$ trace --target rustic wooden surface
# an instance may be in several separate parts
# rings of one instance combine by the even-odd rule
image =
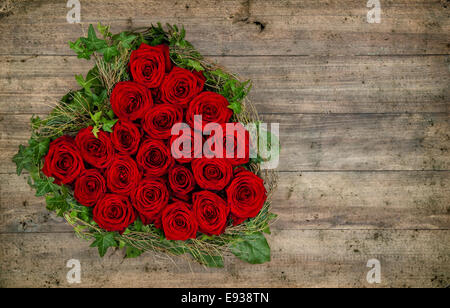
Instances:
[[[82,25],[66,23],[66,1],[34,0],[16,0],[17,7],[7,14],[0,15],[0,287],[23,286],[66,287],[67,259],[80,259],[82,266],[82,286],[147,287],[222,287],[297,287],[301,286],[350,287],[448,287],[450,283],[450,57],[450,4],[448,0],[381,0],[381,24],[369,24],[366,20],[366,0],[300,0],[154,1],[132,0],[111,1],[99,0],[81,1]],[[47,212],[42,198],[35,198],[24,177],[17,177],[11,159],[17,149],[29,136],[28,122],[32,114],[45,114],[66,91],[77,86],[73,75],[86,72],[91,64],[74,56],[66,42],[81,36],[87,24],[98,21],[111,24],[114,31],[139,28],[159,21],[186,25],[190,39],[202,53],[255,82],[251,96],[266,122],[281,122],[280,186],[274,197],[274,210],[280,216],[269,239],[273,252],[273,260],[268,264],[253,266],[229,257],[225,269],[206,269],[181,258],[170,260],[148,253],[136,260],[124,260],[119,252],[111,252],[102,261],[88,244],[75,238],[70,228],[54,215]],[[366,282],[367,261],[373,257],[381,261],[382,284],[372,286]]]

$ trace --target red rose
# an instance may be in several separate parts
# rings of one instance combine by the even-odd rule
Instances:
[[[110,191],[117,194],[129,195],[133,191],[135,187],[138,183],[140,178],[140,174],[137,166],[135,162],[131,157],[127,156],[117,155],[112,163],[107,170],[107,184]]]
[[[162,100],[162,94],[160,88],[153,88],[155,89],[151,89],[152,96],[154,105],[160,105],[165,103]]]
[[[117,231],[122,233],[127,227],[135,221],[136,217],[136,213],[129,200],[126,196],[110,194],[105,194],[104,196],[98,203],[94,208],[93,213],[93,220],[103,229],[109,232],[113,232]]]
[[[172,190],[175,196],[180,199],[187,201],[190,199],[189,194],[196,188],[196,183],[193,175],[191,171],[185,167],[179,165],[170,169],[169,174],[169,183]]]
[[[142,136],[138,127],[132,122],[124,121],[119,120],[113,127],[113,132],[111,135],[111,139],[114,146],[116,150],[122,154],[128,155],[132,155],[136,153],[138,149],[140,142]]]
[[[240,168],[235,171],[235,178],[227,189],[227,195],[228,203],[230,207],[232,215],[238,219],[234,219],[234,225],[238,224],[247,219],[257,216],[264,204],[267,198],[267,192],[265,188],[263,180],[253,173],[243,168]]]
[[[162,219],[162,223],[166,239],[170,240],[183,241],[187,240],[191,238],[196,238],[196,234],[198,230],[198,224],[194,215],[189,205],[181,201],[177,201],[169,205],[163,210]]]
[[[170,145],[173,157],[177,162],[182,164],[191,162],[195,158],[201,158],[203,150],[203,136],[198,132],[196,132],[190,128],[185,131],[180,131],[181,134],[173,135],[170,140]]]
[[[76,181],[75,185],[74,194],[75,199],[81,204],[88,207],[93,207],[103,196],[107,192],[106,186],[106,182],[102,174],[98,170],[94,169],[90,169],[83,171]]]
[[[221,95],[217,93],[211,92],[204,92],[194,98],[189,106],[186,116],[186,120],[188,124],[192,127],[194,127],[194,115],[202,115],[202,123],[197,124],[203,128],[206,124],[211,123],[215,123],[220,124],[228,122],[231,118],[234,112],[228,107],[229,103],[226,98]]]
[[[159,177],[167,174],[169,169],[173,166],[174,160],[171,155],[170,149],[163,142],[159,140],[154,140],[148,139],[141,144],[141,145],[136,158],[138,164],[143,170],[145,175],[151,177]]]
[[[134,81],[143,85],[148,88],[156,88],[160,86],[166,73],[171,70],[171,63],[169,53],[169,47],[166,45],[161,45],[153,47],[146,44],[142,44],[139,48],[131,53],[129,67]]]
[[[151,178],[143,180],[136,188],[132,196],[133,205],[138,212],[142,222],[146,225],[154,223],[157,228],[161,228],[161,220],[162,210],[167,206],[169,199],[169,192],[164,182],[160,179],[149,179]]]
[[[174,104],[186,109],[188,105],[192,100],[195,97],[202,91],[204,86],[205,80],[204,76],[200,73],[193,73],[190,71],[179,67],[175,67],[166,77],[161,87],[162,97],[163,101],[167,103]]]
[[[181,107],[175,105],[167,104],[159,105],[152,108],[146,115],[143,123],[143,127],[150,137],[156,139],[169,139],[171,136],[171,131],[174,124],[179,123],[183,121],[183,111]]]
[[[93,127],[89,127],[79,131],[76,137],[76,144],[80,151],[81,155],[86,162],[95,167],[101,169],[106,168],[113,161],[114,157],[114,151],[112,143],[110,137],[109,133],[102,131],[98,132],[98,138],[96,138],[92,132]]]
[[[115,114],[119,119],[133,121],[144,118],[146,113],[153,105],[151,93],[146,87],[135,82],[125,81],[117,83],[112,92],[110,99],[112,108]]]
[[[227,225],[227,220],[229,212],[229,208],[226,203],[222,198],[215,194],[211,192],[207,191],[201,191],[193,194],[193,210],[199,225],[199,231],[205,234],[210,235],[220,235],[224,232]]]
[[[225,158],[234,166],[246,165],[249,161],[250,155],[250,137],[249,133],[241,123],[224,123],[219,126],[221,130],[221,134],[218,134],[212,127],[212,131],[204,131],[212,136],[206,141],[206,153],[207,157],[214,157]],[[219,153],[219,149],[215,146],[220,143],[224,153]]]
[[[233,174],[233,170],[232,166],[229,162],[224,159],[212,158],[213,159],[203,158],[201,159],[197,159],[192,162],[192,168],[196,182],[202,188],[208,190],[214,190],[219,191],[224,189],[230,182]]]
[[[71,184],[79,175],[84,169],[84,164],[74,141],[70,136],[63,136],[53,141],[50,145],[48,153],[45,158],[42,172],[48,177],[54,177],[54,183],[58,185],[65,184]]]

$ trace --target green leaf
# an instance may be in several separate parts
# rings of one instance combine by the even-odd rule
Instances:
[[[271,233],[270,226],[267,226],[262,232],[270,235]]]
[[[226,80],[230,78],[228,75],[221,70],[217,69],[219,70],[211,71],[210,73],[221,78]]]
[[[105,40],[99,39],[98,39],[94,28],[92,24],[89,27],[88,33],[88,37],[86,38],[80,38],[81,41],[86,47],[89,51],[98,51],[102,49],[107,48],[108,46]]]
[[[119,34],[114,36],[113,39],[116,41],[120,42],[124,48],[128,49],[132,48],[132,44],[133,42],[137,37],[137,36],[133,34],[128,34],[127,32],[123,32]]]
[[[75,42],[69,42],[69,45],[71,49],[75,51],[80,59],[85,59],[90,60],[92,55],[94,51],[90,50],[88,50],[81,40],[81,38],[80,38]]]
[[[34,186],[36,190],[36,197],[39,197],[44,196],[48,193],[53,193],[51,192],[59,191],[60,188],[61,187],[53,183],[55,179],[50,177],[49,178],[45,177],[44,178],[40,178],[35,180]]]
[[[127,246],[126,249],[126,258],[136,258],[143,254],[145,252],[141,250],[133,247]]]
[[[187,65],[192,68],[196,70],[198,72],[203,71],[204,69],[202,65],[201,66],[200,62],[190,59],[187,60]]]
[[[91,245],[90,247],[98,247],[99,256],[104,257],[109,247],[117,247],[117,243],[115,239],[115,234],[113,233],[96,233],[95,235],[94,233],[95,240]]]
[[[114,110],[109,110],[107,113],[108,116],[111,120],[114,119],[115,115],[113,111]]]
[[[30,171],[37,166],[38,166],[43,156],[47,154],[49,148],[50,140],[49,138],[43,138],[37,139],[31,138],[28,142],[30,146],[26,147],[20,144],[18,153],[14,156],[12,161],[16,164],[16,171],[18,175],[21,175],[24,169]]]
[[[259,232],[260,233],[249,234],[251,235],[245,235],[237,239],[230,245],[230,249],[232,253],[238,257],[238,258],[251,264],[262,264],[271,260],[270,253],[270,248],[266,239],[263,234]]]
[[[110,120],[103,117],[101,120],[102,126],[102,130],[107,132],[112,133],[113,131],[112,129],[117,122],[119,120],[117,119]]]
[[[213,240],[217,237],[214,235],[210,236],[205,234],[204,233],[201,237],[202,242],[203,241],[209,240]]]
[[[165,234],[161,233],[160,242],[165,246],[167,246],[167,250],[171,253],[175,255],[182,255],[188,252],[188,250],[185,246],[186,243],[182,241],[170,241],[164,238],[164,235]]]
[[[123,249],[126,245],[126,244],[123,240],[119,240],[119,249]]]
[[[233,102],[227,107],[232,110],[234,110],[232,111],[236,114],[240,114],[242,111],[242,105],[238,102]]]
[[[136,231],[141,232],[143,227],[143,224],[141,220],[140,219],[136,219],[134,223],[134,227]]]
[[[88,80],[91,84],[90,88],[102,88],[103,90],[103,85],[101,81],[99,79],[99,73],[98,68],[97,66],[93,66],[95,67],[90,70],[89,70],[86,76],[86,80]]]
[[[116,46],[107,46],[107,47],[100,49],[99,52],[103,54],[105,62],[111,62],[112,58],[118,55],[119,53],[119,52]]]
[[[13,161],[16,165],[16,171],[19,176],[22,174],[23,169],[28,170],[33,167],[33,158],[30,154],[29,156],[28,148],[20,144],[19,148],[19,152],[13,157]]]
[[[97,28],[98,30],[105,38],[111,36],[111,34],[109,30],[110,30],[110,26],[104,26],[99,22],[98,21]]]
[[[78,84],[90,95],[92,95],[92,93],[91,88],[94,81],[94,79],[86,80],[89,78],[84,79],[82,75],[76,75],[75,78]]]
[[[93,100],[93,104],[98,107],[100,108],[104,105],[103,104],[107,98],[107,91],[105,88],[100,94],[100,95],[93,94],[92,96]]]
[[[268,217],[267,220],[270,221],[271,221],[277,218],[279,216],[273,213],[268,213]]]
[[[100,131],[100,130],[96,125],[94,128],[93,126],[92,132],[95,137],[98,138],[98,134]]]
[[[103,113],[101,112],[103,111],[100,111],[98,112],[93,115],[91,113],[91,118],[97,126],[99,123]]]
[[[50,211],[56,211],[57,215],[62,217],[64,213],[68,211],[70,208],[70,206],[64,196],[58,193],[54,193],[53,195],[47,195],[46,198],[47,209]],[[71,213],[76,213],[75,211]]]
[[[38,140],[36,139],[30,139],[29,142],[29,150],[32,156],[33,156],[34,162],[38,163],[42,158],[42,157],[46,155],[48,151],[50,143],[50,139],[48,138]]]

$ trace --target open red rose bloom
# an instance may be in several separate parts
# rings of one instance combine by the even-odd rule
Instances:
[[[202,73],[194,72],[175,66],[170,59],[168,46],[162,45],[153,47],[144,44],[130,54],[129,71],[132,80],[117,83],[110,96],[111,108],[118,119],[111,134],[101,130],[94,135],[93,126],[80,130],[75,138],[64,136],[52,141],[42,171],[46,176],[55,178],[55,183],[73,187],[75,199],[84,206],[93,208],[93,219],[103,230],[123,232],[138,218],[145,225],[152,224],[163,231],[168,240],[185,240],[197,237],[199,232],[210,236],[223,234],[227,226],[239,224],[258,215],[267,198],[263,180],[245,168],[249,161],[249,134],[241,123],[230,123],[233,115],[226,98],[219,94],[204,90],[205,79]],[[235,131],[231,130],[228,123],[241,129]]]

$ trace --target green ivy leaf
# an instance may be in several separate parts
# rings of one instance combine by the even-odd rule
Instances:
[[[52,192],[59,191],[60,187],[59,185],[54,184],[54,178],[49,177],[45,177],[43,178],[35,179],[34,186],[36,189],[36,197],[40,197]]]
[[[70,206],[64,196],[58,193],[53,193],[55,194],[46,196],[46,200],[47,208],[50,211],[56,211],[57,215],[63,217],[63,214],[69,210]],[[77,212],[72,212],[75,213]]]
[[[107,91],[105,88],[100,94],[100,95],[93,94],[92,96],[93,100],[93,104],[98,107],[104,106],[103,105],[104,102],[107,98]]]
[[[108,47],[106,41],[98,38],[97,37],[95,30],[92,24],[89,27],[88,33],[88,37],[86,38],[80,38],[81,41],[86,47],[89,51],[98,51],[100,50]]]
[[[187,60],[187,65],[192,68],[196,70],[198,72],[203,71],[204,69],[202,65],[201,66],[200,62],[190,59]]]
[[[93,83],[95,79],[92,79],[88,80],[88,78],[84,79],[82,75],[76,75],[75,78],[78,84],[90,95],[92,95],[92,93],[91,88]]]
[[[115,115],[113,111],[114,110],[110,110],[106,113],[107,115],[111,120],[114,119]]]
[[[103,25],[99,22],[98,21],[97,27],[98,31],[102,34],[104,38],[109,37],[112,35],[110,31],[110,26],[105,26]]]
[[[126,258],[136,258],[143,254],[145,252],[141,250],[133,247],[127,246],[126,249]]]
[[[219,77],[225,80],[229,79],[229,76],[221,70],[217,69],[219,70],[212,71],[210,72],[211,74]]]
[[[50,138],[43,138],[45,139],[35,140],[37,139],[32,139],[29,141],[30,151],[32,151],[33,156],[35,161],[38,162],[46,155],[49,149],[50,142]]]
[[[114,36],[113,39],[116,41],[120,42],[125,49],[129,49],[132,48],[132,44],[135,39],[136,41],[137,36],[133,34],[130,34],[126,32],[123,32],[119,34]]]
[[[253,234],[243,236],[237,239],[230,245],[230,249],[233,254],[240,259],[247,262],[251,264],[262,264],[271,260],[270,253],[270,248],[266,239],[262,233],[258,232]]]
[[[119,120],[117,119],[110,120],[103,117],[101,120],[102,126],[102,130],[104,130],[106,132],[112,133],[113,131],[112,129],[117,122]]]
[[[100,88],[103,90],[104,88],[102,82],[98,79],[100,72],[99,74],[98,68],[97,66],[93,66],[95,67],[90,70],[89,70],[86,76],[86,80],[90,81],[91,83],[91,88]]]
[[[271,233],[270,227],[268,225],[262,232],[270,235]]]
[[[21,175],[24,169],[30,171],[37,166],[38,166],[42,158],[48,151],[50,142],[50,138],[44,138],[36,139],[32,138],[27,142],[29,143],[28,148],[20,144],[18,153],[14,156],[12,160],[16,165],[16,171],[18,175]]]
[[[94,114],[90,114],[91,118],[94,122],[97,126],[98,125],[101,119],[103,113],[101,112],[103,111],[100,111],[96,113],[93,115]]]
[[[118,55],[119,53],[119,52],[116,46],[107,46],[107,47],[100,49],[99,52],[103,54],[105,62],[111,62],[112,58]]]
[[[23,170],[29,170],[33,165],[33,158],[30,154],[29,156],[28,148],[20,144],[19,148],[19,152],[13,157],[13,161],[16,165],[16,169],[17,175],[21,175]]]
[[[136,219],[134,223],[134,227],[136,231],[141,232],[144,225],[143,224],[141,220],[140,219]]]
[[[270,221],[271,221],[277,218],[279,216],[273,213],[268,213],[268,217],[267,220]]]
[[[95,234],[94,235],[95,239],[93,243],[92,243],[90,247],[98,247],[99,256],[104,257],[109,247],[117,247],[117,243],[115,239],[115,234],[113,233],[97,233]]]
[[[76,52],[78,57],[78,58],[83,59],[90,60],[92,55],[94,51],[90,50],[87,49],[81,40],[81,38],[80,38],[75,42],[69,42],[69,44],[70,48]]]
[[[242,111],[242,105],[238,102],[233,102],[227,107],[232,110],[234,110],[232,111],[236,114],[240,114]]]
[[[98,134],[100,131],[100,130],[96,125],[94,128],[93,126],[92,132],[95,137],[98,138]]]

